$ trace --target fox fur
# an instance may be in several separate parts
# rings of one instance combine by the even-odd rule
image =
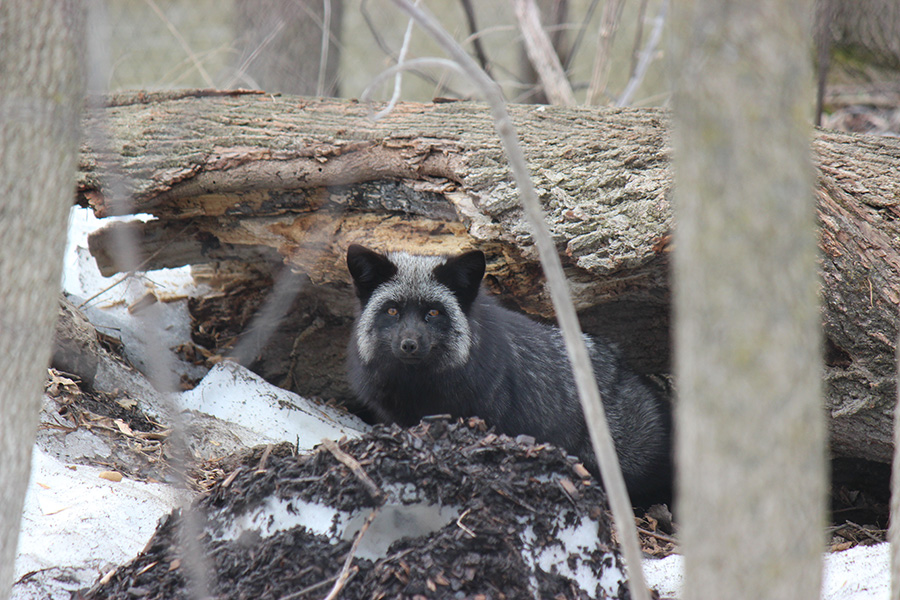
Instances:
[[[348,379],[359,400],[383,422],[411,426],[430,414],[449,414],[455,417],[479,416],[500,432],[512,435],[526,434],[540,441],[552,443],[579,457],[592,472],[599,473],[560,330],[504,308],[480,289],[485,270],[485,255],[478,250],[454,256],[428,256],[399,253],[381,254],[354,244],[348,248],[347,263],[361,306],[348,347]],[[670,415],[668,404],[646,382],[624,367],[620,353],[610,344],[585,335],[602,400],[626,484],[633,500],[656,500],[667,494],[671,484]]]

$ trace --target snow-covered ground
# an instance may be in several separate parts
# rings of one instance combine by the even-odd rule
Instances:
[[[124,478],[119,481],[101,468],[68,464],[60,458],[60,446],[82,444],[82,452],[96,451],[82,433],[61,431],[40,437],[34,451],[31,480],[22,522],[13,599],[69,599],[71,590],[87,587],[117,564],[127,562],[145,546],[159,519],[191,496],[169,484],[140,482]],[[170,407],[143,406],[150,414],[166,414],[177,408],[207,413],[226,425],[246,446],[284,440],[307,450],[324,439],[356,436],[367,427],[363,423],[272,386],[236,364],[225,362],[211,370],[196,389],[175,396]],[[94,324],[115,328],[115,334],[123,339],[130,360],[143,365],[148,353],[145,337],[146,325],[125,308],[150,290],[158,297],[179,298],[198,292],[187,269],[174,269],[131,280],[115,287],[92,301],[87,313]],[[857,548],[824,556],[824,600],[880,600],[889,598],[889,553],[887,544]],[[64,284],[66,291],[85,300],[116,280],[100,277],[87,251],[86,233],[99,225],[87,210],[75,209],[71,221]],[[662,560],[645,560],[644,569],[649,583],[665,598],[678,597],[682,583],[682,558],[676,555]],[[188,338],[185,300],[161,303],[154,316],[163,347]],[[196,370],[172,356],[167,359],[181,373],[197,376]],[[286,522],[282,524],[266,520],[270,527],[291,526]],[[279,514],[275,505],[270,515]]]
[[[889,544],[885,543],[872,546],[859,546],[842,552],[832,553],[824,555],[822,600],[887,600],[890,596],[889,559]],[[662,598],[679,598],[683,582],[683,558],[678,554],[658,560],[644,560],[644,570],[648,585],[657,590]]]

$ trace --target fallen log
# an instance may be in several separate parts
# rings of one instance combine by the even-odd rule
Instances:
[[[553,317],[537,258],[487,108],[477,103],[401,104],[381,122],[369,121],[369,107],[349,101],[201,91],[117,96],[86,114],[85,125],[89,141],[83,149],[77,199],[101,216],[149,212],[156,220],[114,226],[91,236],[91,249],[104,273],[226,261],[265,261],[277,257],[308,280],[306,304],[295,327],[268,355],[290,361],[291,386],[305,393],[302,380],[312,371],[337,370],[312,393],[341,396],[340,361],[354,306],[343,256],[349,243],[442,253],[478,246],[489,255],[487,284],[512,304],[539,317]],[[668,257],[673,221],[669,198],[673,183],[666,111],[655,109],[613,109],[512,106],[511,111],[567,273],[584,328],[619,343],[636,369],[650,373],[667,373],[670,358]],[[812,143],[818,178],[816,196],[822,231],[823,324],[826,338],[826,406],[830,414],[833,453],[885,462],[892,459],[891,427],[896,385],[894,357],[900,299],[900,207],[900,141],[819,131]],[[120,264],[115,229],[129,228],[139,250],[132,264]],[[293,376],[302,365],[306,375]]]

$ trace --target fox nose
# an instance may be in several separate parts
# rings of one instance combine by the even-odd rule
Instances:
[[[407,354],[413,354],[418,351],[419,346],[418,342],[414,339],[410,338],[406,338],[401,341],[400,346],[402,351]]]

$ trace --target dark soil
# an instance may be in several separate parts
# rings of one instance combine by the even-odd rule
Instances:
[[[555,448],[524,437],[513,439],[490,432],[480,420],[454,422],[435,417],[411,429],[378,427],[362,438],[298,457],[279,451],[247,455],[232,473],[193,506],[190,522],[181,511],[173,513],[163,522],[142,554],[86,593],[86,599],[188,599],[195,591],[188,583],[191,564],[202,567],[210,597],[225,599],[324,599],[342,570],[350,576],[337,596],[344,599],[413,598],[535,598],[535,591],[543,598],[610,598],[600,587],[588,592],[563,575],[531,567],[523,535],[529,526],[535,551],[557,545],[561,528],[585,522],[599,534],[596,544],[564,559],[572,569],[585,564],[598,578],[607,568],[622,569],[611,539],[604,492],[574,460]],[[396,540],[381,559],[369,560],[351,556],[351,542],[314,534],[299,525],[267,537],[248,530],[231,542],[213,535],[231,523],[236,516],[263,505],[270,497],[301,500],[365,515],[389,502],[412,502],[392,496],[399,487],[415,490],[416,501],[458,507],[461,516],[429,534]],[[184,545],[184,529],[192,529],[199,544]],[[624,584],[619,584],[611,597],[628,598]]]

